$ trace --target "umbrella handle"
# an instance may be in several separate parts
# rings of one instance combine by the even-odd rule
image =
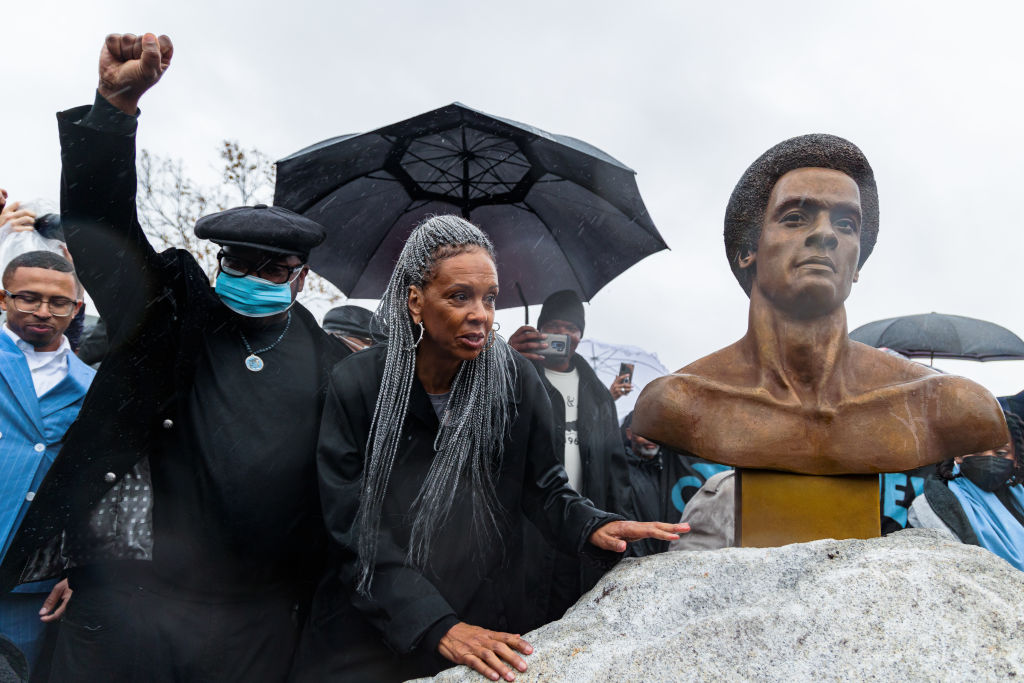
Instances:
[[[529,325],[529,310],[527,301],[519,282],[515,281],[515,286],[519,295],[520,300],[521,300],[524,306],[525,312],[525,325]]]

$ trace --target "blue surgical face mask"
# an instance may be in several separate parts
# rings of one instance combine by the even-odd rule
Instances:
[[[216,279],[215,291],[223,303],[230,309],[246,317],[266,317],[286,311],[293,303],[291,281],[279,284],[269,282],[251,275],[236,277],[220,272]]]

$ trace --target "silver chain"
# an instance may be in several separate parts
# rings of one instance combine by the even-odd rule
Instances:
[[[273,349],[275,347],[280,343],[290,328],[291,316],[291,311],[288,310],[286,326],[275,342],[265,348],[253,351],[243,332],[239,329],[239,333],[246,349],[250,355],[257,355]]]

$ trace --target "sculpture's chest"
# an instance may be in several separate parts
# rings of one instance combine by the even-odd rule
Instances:
[[[704,401],[699,415],[690,423],[690,451],[701,457],[725,464],[819,474],[901,471],[917,466],[932,451],[935,438],[926,406],[916,401],[898,400],[872,400],[853,402],[830,409],[809,409],[798,406],[775,405],[759,397],[720,397],[712,401]]]

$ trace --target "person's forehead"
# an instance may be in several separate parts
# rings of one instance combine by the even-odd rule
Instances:
[[[301,262],[302,258],[297,254],[291,254],[274,251],[264,250],[254,247],[248,247],[236,245],[224,245],[223,250],[225,254],[255,263],[275,262],[276,263],[294,263]]]
[[[778,179],[772,189],[768,205],[773,206],[800,199],[813,200],[860,205],[860,190],[855,180],[844,172],[833,169],[813,167],[803,167],[788,172]]]
[[[560,319],[548,319],[541,327],[549,327],[553,326],[558,327],[566,327],[578,330],[579,328],[577,324],[573,322]]]
[[[24,291],[58,290],[63,289],[69,292],[67,296],[73,299],[76,289],[74,273],[45,268],[20,266],[11,273],[8,289],[13,292]]]
[[[481,248],[475,247],[469,250],[439,261],[435,269],[434,282],[452,282],[467,278],[484,278],[493,286],[497,286],[497,273],[495,265],[489,254]]]

